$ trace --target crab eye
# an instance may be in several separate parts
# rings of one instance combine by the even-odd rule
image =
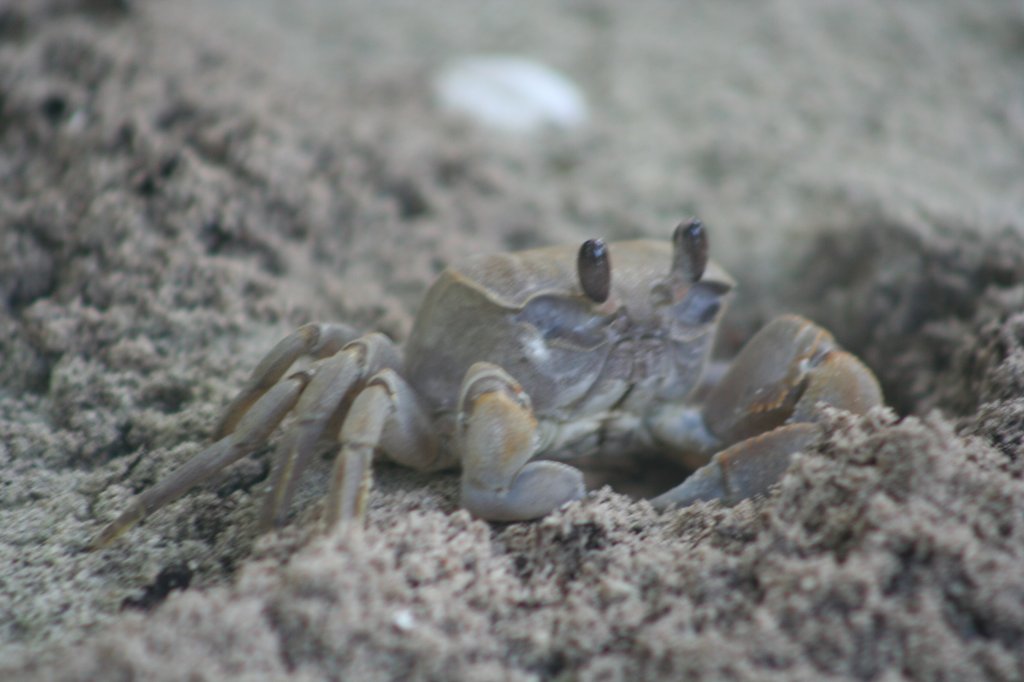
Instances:
[[[595,303],[602,303],[608,299],[610,292],[611,277],[610,262],[606,245],[601,239],[592,239],[583,243],[579,251],[577,262],[578,275],[582,289],[586,296]]]
[[[703,275],[708,259],[708,241],[705,229],[701,221],[695,218],[676,226],[673,236],[673,273],[682,277],[684,281],[695,282],[699,281]]]

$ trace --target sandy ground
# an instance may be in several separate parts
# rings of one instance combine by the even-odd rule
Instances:
[[[1024,24],[1024,7],[1014,2],[839,3],[785,0],[763,3],[566,3],[148,2],[129,0],[0,1],[0,677],[6,680],[193,679],[614,680],[618,679],[941,680],[1024,678]],[[105,552],[86,552],[85,541],[131,497],[202,448],[219,413],[260,355],[291,329],[309,320],[338,320],[403,339],[427,283],[444,265],[466,254],[601,236],[666,236],[676,220],[696,212],[708,223],[715,256],[739,276],[741,291],[721,337],[726,354],[774,313],[797,310],[827,325],[877,372],[893,409],[858,418],[832,413],[820,444],[799,456],[772,495],[728,508],[713,503],[659,515],[643,502],[603,489],[538,523],[489,526],[457,510],[455,476],[425,477],[381,464],[364,537],[313,536],[322,484],[311,483],[284,533],[258,539],[253,524],[268,468],[266,449],[156,515]],[[512,140],[446,117],[432,103],[429,79],[449,60],[465,54],[514,52],[535,57],[567,73],[586,90],[595,118],[576,135]]]

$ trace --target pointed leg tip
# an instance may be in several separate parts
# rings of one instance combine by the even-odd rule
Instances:
[[[89,551],[95,551],[107,548],[126,532],[146,517],[147,513],[146,507],[138,498],[134,498],[129,503],[125,511],[112,522],[103,527],[86,546]]]
[[[126,524],[119,522],[114,522],[106,526],[99,532],[95,534],[86,546],[86,551],[93,552],[102,550],[108,548],[128,530],[135,523]]]

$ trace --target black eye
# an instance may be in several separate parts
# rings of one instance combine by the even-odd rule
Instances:
[[[596,303],[602,303],[608,299],[610,292],[611,277],[610,262],[606,246],[601,239],[592,239],[583,243],[579,251],[577,262],[578,274],[581,286],[586,296]]]
[[[684,281],[697,282],[702,277],[708,261],[708,241],[705,229],[701,221],[695,218],[687,222],[678,224],[673,235],[673,273],[678,274]]]

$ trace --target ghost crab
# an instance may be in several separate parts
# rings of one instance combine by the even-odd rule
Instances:
[[[283,523],[299,477],[323,436],[336,437],[339,447],[326,502],[326,526],[363,518],[375,452],[424,472],[461,466],[461,505],[479,518],[495,521],[532,520],[584,495],[582,471],[564,462],[582,457],[654,450],[684,462],[696,472],[651,502],[659,509],[717,498],[729,504],[765,490],[783,474],[793,453],[809,445],[819,433],[815,422],[823,404],[862,414],[883,400],[873,373],[854,356],[838,348],[830,333],[795,315],[776,318],[752,338],[724,372],[706,372],[713,339],[734,282],[709,259],[705,227],[695,219],[676,227],[671,242],[644,240],[611,243],[589,239],[579,249],[563,246],[472,258],[443,272],[427,293],[403,354],[389,338],[375,332],[356,339],[343,325],[309,324],[284,339],[265,356],[220,420],[214,443],[163,481],[132,499],[126,511],[98,535],[93,546],[104,546],[135,523],[231,463],[260,447],[289,412],[295,416],[275,458],[262,519],[265,529]],[[309,369],[284,376],[300,357],[312,359]]]

